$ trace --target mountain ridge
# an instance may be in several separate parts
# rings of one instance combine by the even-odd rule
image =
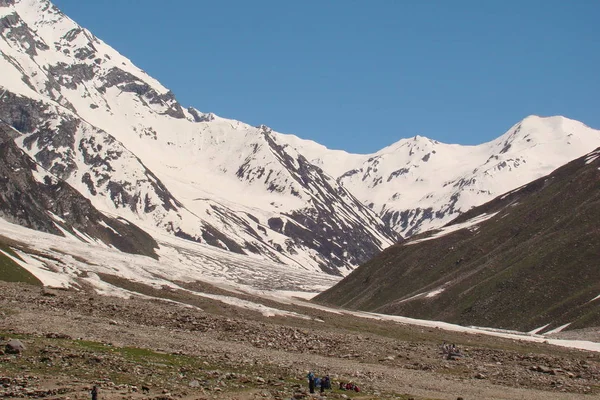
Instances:
[[[600,144],[600,132],[577,127],[570,140],[562,127],[549,129],[558,137],[556,145],[536,143],[540,148],[522,156],[514,143],[498,143],[499,148],[471,155],[464,146],[448,145],[418,136],[392,144],[399,152],[358,155],[328,148],[292,135],[280,134],[263,125],[256,127],[180,105],[173,93],[115,50],[70,19],[47,0],[0,1],[0,86],[0,119],[21,133],[14,141],[38,163],[77,190],[102,212],[119,215],[147,230],[158,229],[180,237],[239,253],[342,276],[400,238],[440,226],[473,206],[520,185]],[[442,154],[440,149],[448,149],[443,155],[445,161],[432,168]],[[493,161],[478,175],[471,172]],[[459,159],[460,169],[448,162]],[[448,175],[453,168],[462,173]]]
[[[529,116],[516,124],[501,136],[491,141],[473,146],[447,144],[420,136],[401,140],[377,152],[354,159],[354,163],[347,163],[347,171],[337,177],[338,181],[376,212],[388,225],[406,237],[441,226],[472,207],[490,200],[496,196],[548,173],[559,166],[587,152],[600,145],[600,131],[592,129],[581,123],[564,117],[545,117]],[[327,161],[315,162],[327,170]],[[528,161],[533,167],[524,166]]]

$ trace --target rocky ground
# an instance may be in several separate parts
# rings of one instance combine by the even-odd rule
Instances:
[[[313,397],[380,399],[590,399],[600,397],[600,354],[521,341],[417,327],[395,323],[362,319],[306,308],[263,301],[267,304],[311,316],[310,320],[288,317],[270,317],[185,293],[132,285],[127,288],[145,295],[129,299],[100,296],[91,291],[51,290],[20,284],[0,283],[0,398],[86,399],[93,384],[99,386],[99,399],[310,399],[304,378],[308,370],[332,377],[334,389]],[[457,344],[465,355],[457,360],[445,360],[439,349],[443,341]],[[19,339],[26,347],[20,354],[10,354],[4,348],[10,339]],[[362,388],[360,393],[335,390],[340,381],[353,381]],[[220,290],[203,286],[202,290]],[[152,300],[146,296],[164,297]]]

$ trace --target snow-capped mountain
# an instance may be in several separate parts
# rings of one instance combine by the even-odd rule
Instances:
[[[306,160],[304,156],[282,142],[282,136],[263,126],[256,127],[182,107],[171,92],[110,47],[79,26],[46,0],[0,1],[0,61],[1,79],[0,120],[22,134],[14,140],[47,171],[81,192],[101,211],[121,216],[149,230],[159,229],[187,239],[241,253],[337,274],[347,272],[396,240],[398,235],[386,228],[380,219],[332,178]]]
[[[478,146],[447,145],[421,137],[405,139],[371,155],[348,154],[290,135],[278,133],[265,126],[255,127],[182,106],[167,88],[65,15],[47,0],[0,0],[0,122],[13,130],[15,143],[44,169],[46,176],[63,181],[83,195],[99,212],[130,221],[154,236],[165,232],[190,241],[246,255],[254,259],[287,264],[302,269],[343,275],[400,238],[399,232],[407,236],[426,229],[440,226],[460,213],[538,177],[600,145],[600,132],[564,118],[527,118],[497,140]]]
[[[442,226],[459,215],[504,193],[549,173],[558,167],[600,146],[600,131],[592,129],[579,122],[558,116],[544,118],[531,115],[510,128],[505,134],[490,142],[475,146],[446,144],[420,136],[401,140],[373,154],[357,155],[340,152],[326,151],[313,143],[296,141],[295,148],[306,154],[309,160],[337,178],[337,181],[378,214],[387,224],[405,237],[409,237],[417,233]]]

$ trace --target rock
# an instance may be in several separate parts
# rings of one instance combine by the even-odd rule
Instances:
[[[475,376],[476,379],[486,379],[486,376],[485,375],[481,373],[477,373]]]
[[[553,370],[551,368],[543,366],[534,366],[530,368],[531,370],[543,373],[552,374]]]
[[[20,354],[25,350],[25,346],[24,345],[20,340],[16,339],[12,339],[6,344],[5,349],[6,353],[9,354]]]
[[[197,388],[201,385],[200,384],[198,380],[193,380],[189,382],[189,386],[193,388]]]
[[[56,291],[53,290],[48,288],[43,288],[41,295],[47,297],[56,297],[57,295]]]

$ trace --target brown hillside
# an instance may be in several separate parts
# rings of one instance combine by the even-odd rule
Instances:
[[[567,329],[600,326],[600,287],[600,148],[593,152],[562,167],[545,177],[469,211],[447,225],[444,230],[480,215],[497,213],[491,218],[479,224],[424,241],[418,241],[437,234],[429,232],[389,248],[357,269],[338,284],[315,298],[317,302],[362,310],[456,323],[528,331],[548,324],[545,331],[570,323]],[[441,293],[428,297],[427,293],[442,289]]]

